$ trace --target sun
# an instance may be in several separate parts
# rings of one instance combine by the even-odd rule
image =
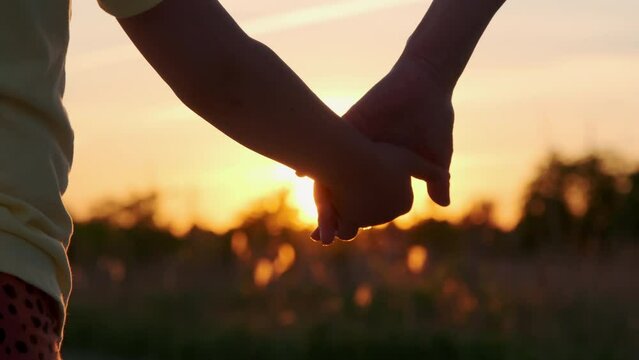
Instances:
[[[313,196],[313,191],[314,181],[307,177],[298,177],[293,170],[285,166],[281,165],[275,168],[274,173],[277,179],[281,181],[290,191],[287,204],[298,211],[298,217],[297,222],[304,227],[308,227],[317,224],[317,212]]]
[[[292,185],[291,195],[288,201],[291,201],[290,205],[296,208],[299,212],[299,221],[304,225],[314,225],[317,221],[317,211],[313,195],[313,191],[314,181],[309,178],[297,178],[292,181],[291,187]]]
[[[314,181],[307,177],[298,177],[293,170],[283,165],[279,164],[274,167],[273,174],[276,180],[282,183],[290,192],[287,204],[298,211],[298,217],[293,222],[302,227],[307,228],[317,225],[317,211],[314,200],[313,191]],[[333,94],[329,96],[321,96],[322,100],[336,113],[340,115],[344,114],[355,102],[357,98],[351,94]]]

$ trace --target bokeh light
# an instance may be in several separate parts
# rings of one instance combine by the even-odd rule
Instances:
[[[372,303],[373,297],[373,292],[372,287],[368,284],[364,283],[359,285],[356,290],[353,299],[356,305],[362,308],[367,308]]]
[[[285,243],[280,245],[278,249],[278,253],[277,257],[274,262],[274,268],[275,272],[278,276],[284,273],[292,267],[295,261],[295,250],[291,244]]]
[[[260,258],[255,266],[254,275],[254,282],[257,287],[265,287],[272,281],[274,274],[274,270],[273,265],[271,261],[265,258]]]
[[[427,249],[423,246],[419,245],[414,245],[409,248],[407,254],[406,262],[408,268],[412,273],[417,274],[421,273],[424,269],[428,259],[428,253]]]

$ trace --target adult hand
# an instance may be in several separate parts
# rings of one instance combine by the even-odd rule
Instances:
[[[421,58],[404,54],[391,71],[345,114],[343,118],[374,141],[394,144],[411,150],[433,164],[445,169],[449,169],[453,151],[452,133],[454,120],[454,113],[451,100],[452,96],[452,88],[447,86],[438,78],[437,74],[428,63]],[[339,222],[339,216],[330,205],[326,190],[322,185],[315,183],[315,197],[319,215],[318,219],[319,227],[312,235],[313,240],[321,240],[325,244],[330,244],[336,234],[342,240],[350,240],[357,234],[358,228],[353,225]],[[438,205],[445,206],[450,204],[449,177],[428,181],[428,194]]]

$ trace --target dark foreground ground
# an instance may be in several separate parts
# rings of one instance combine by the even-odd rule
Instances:
[[[238,263],[224,270],[218,264],[172,260],[123,270],[117,262],[91,271],[76,269],[76,289],[70,311],[65,343],[67,360],[190,359],[200,358],[237,359],[423,359],[639,359],[639,259],[636,251],[626,251],[613,256],[601,257],[539,255],[517,259],[493,256],[438,259],[432,254],[422,273],[412,273],[405,268],[374,253],[364,258],[357,252],[345,252],[339,262],[323,266],[321,261],[297,264],[264,287],[255,286],[253,274]],[[370,266],[353,266],[363,262]]]

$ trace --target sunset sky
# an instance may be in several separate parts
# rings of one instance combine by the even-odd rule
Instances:
[[[416,208],[404,219],[404,223],[430,216],[454,220],[480,199],[494,199],[500,222],[507,227],[515,221],[524,187],[546,154],[554,150],[573,157],[596,150],[611,150],[632,160],[639,160],[639,21],[639,1],[563,0],[510,1],[505,4],[486,32],[457,87],[454,98],[456,111],[455,152],[452,169],[452,206],[446,209],[436,207],[426,198],[424,184],[416,184]],[[184,107],[132,46],[114,19],[100,10],[95,1],[74,1],[67,75],[66,103],[76,134],[76,156],[66,200],[71,212],[81,220],[101,198],[122,198],[156,188],[163,197],[162,221],[181,229],[194,222],[217,231],[233,225],[251,203],[284,187],[292,188],[296,205],[302,208],[306,222],[312,220],[311,182],[297,179],[292,171],[235,143]],[[425,12],[431,1],[409,0],[223,0],[223,4],[249,34],[273,48],[334,111],[341,114],[391,69],[405,42]]]

